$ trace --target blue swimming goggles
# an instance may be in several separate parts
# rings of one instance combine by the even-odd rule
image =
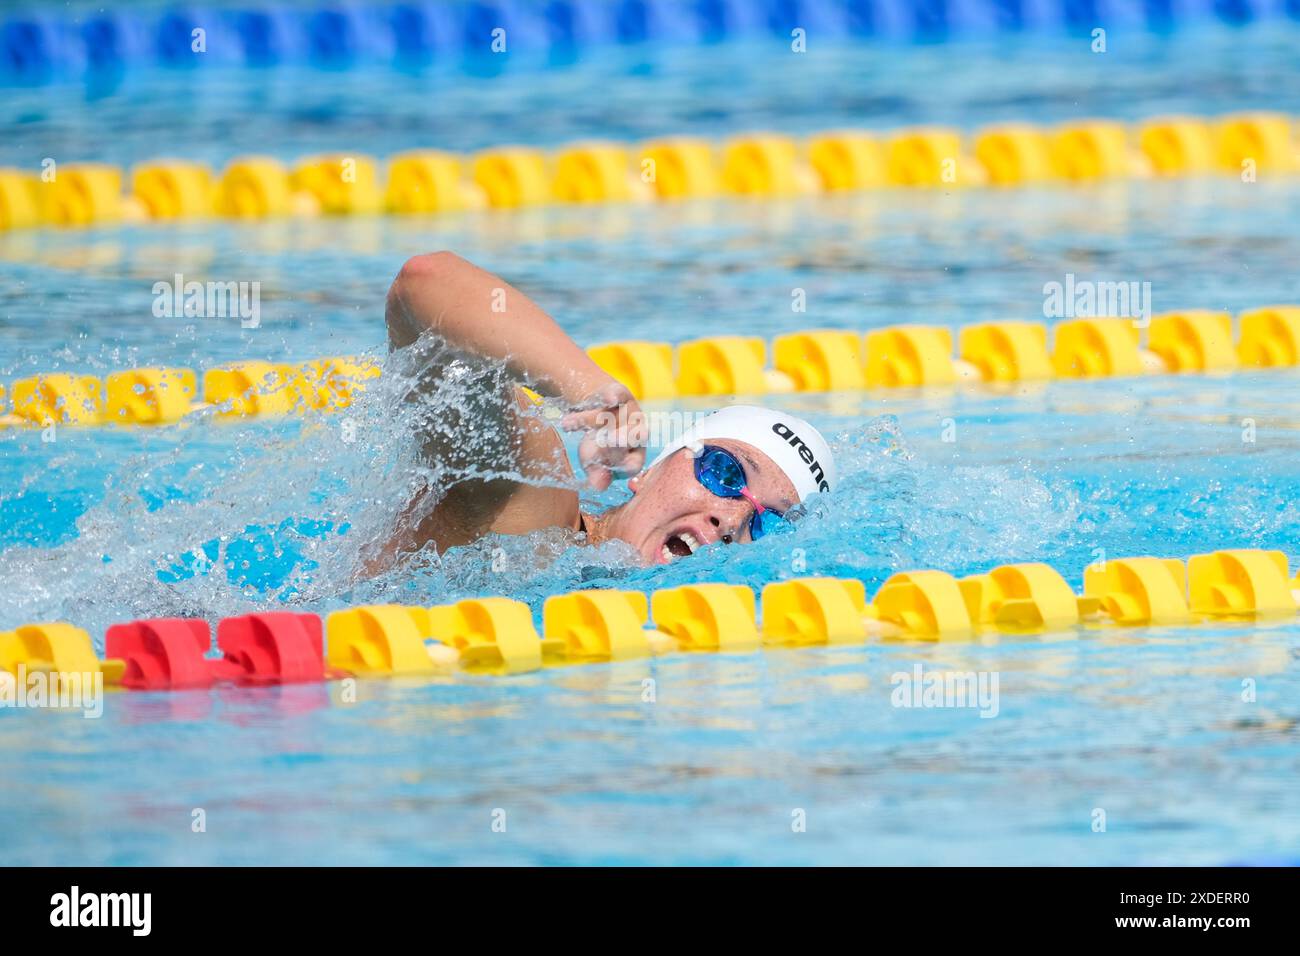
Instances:
[[[733,453],[719,446],[703,445],[700,452],[694,459],[694,471],[696,479],[711,493],[722,498],[745,498],[754,509],[749,525],[751,540],[757,540],[766,534],[783,526],[785,522],[783,514],[764,507],[749,489],[745,472],[741,463]]]

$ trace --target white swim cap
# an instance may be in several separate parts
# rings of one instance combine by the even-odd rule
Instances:
[[[793,415],[758,406],[734,405],[722,409],[701,419],[678,439],[664,448],[651,464],[651,468],[680,449],[711,439],[725,438],[743,442],[760,451],[774,462],[794,485],[801,501],[816,492],[829,492],[836,483],[836,470],[831,450],[822,435],[808,422]]]

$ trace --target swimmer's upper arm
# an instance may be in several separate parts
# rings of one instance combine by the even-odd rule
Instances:
[[[465,400],[442,410],[442,416],[429,423],[424,438],[428,454],[453,467],[479,465],[517,467],[528,464],[523,441],[524,426],[518,384],[525,383],[543,395],[556,396],[576,406],[615,382],[541,308],[502,279],[447,251],[415,256],[404,264],[389,290],[386,313],[390,344],[394,350],[417,345],[428,352],[415,355],[420,390],[428,395],[446,386],[453,377]],[[476,447],[466,447],[465,436],[473,436]]]
[[[401,373],[411,375],[413,391],[426,406],[417,417],[424,456],[456,472],[482,468],[512,470],[517,464],[513,404],[514,387],[507,379],[502,362],[492,362],[461,336],[448,334],[443,318],[465,294],[456,272],[469,264],[447,252],[414,257],[405,264],[390,288],[386,305],[386,320],[391,350],[414,349]]]
[[[454,348],[505,363],[514,375],[544,395],[560,396],[575,405],[613,380],[538,306],[516,288],[453,253],[444,251],[415,256],[405,263],[390,288],[386,312],[391,347],[400,349],[413,343],[430,330]]]
[[[410,258],[402,267],[390,287],[386,303],[386,317],[390,346],[394,350],[410,346],[428,329],[437,329],[438,316],[429,312],[430,307],[438,306],[433,297],[445,287],[440,280],[449,271],[451,264],[447,257],[452,253],[438,252]]]

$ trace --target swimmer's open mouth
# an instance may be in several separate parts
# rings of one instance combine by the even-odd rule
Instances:
[[[661,549],[661,553],[664,563],[669,563],[678,558],[691,555],[702,545],[691,532],[684,530],[678,534],[670,535]]]

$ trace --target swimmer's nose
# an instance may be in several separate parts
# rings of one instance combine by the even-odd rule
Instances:
[[[709,514],[709,521],[713,528],[717,529],[717,540],[721,540],[725,544],[730,544],[740,540],[741,532],[748,517],[751,506],[742,499],[734,499],[739,504],[730,507],[725,511],[718,509]]]

